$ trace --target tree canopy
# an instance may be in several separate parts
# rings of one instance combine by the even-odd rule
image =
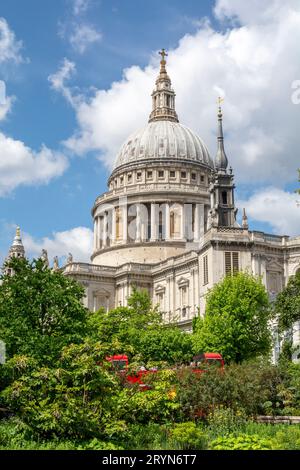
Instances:
[[[79,343],[86,329],[87,310],[83,305],[84,290],[78,283],[59,272],[54,272],[45,265],[44,261],[40,259],[29,262],[28,260],[15,258],[9,261],[6,267],[13,270],[13,275],[5,274],[1,275],[0,296],[0,339],[5,342],[8,359],[16,354],[28,354],[44,362],[52,360],[58,356],[64,346],[73,343]]]
[[[212,288],[207,297],[206,313],[204,318],[198,318],[195,324],[195,332],[193,336],[194,352],[216,352],[221,353],[227,362],[232,361],[238,363],[251,358],[268,353],[271,346],[271,336],[268,323],[270,319],[271,313],[267,292],[260,279],[246,273],[238,273],[233,276],[228,276]]]
[[[275,309],[279,316],[279,329],[282,331],[287,330],[292,327],[295,322],[300,320],[300,271],[294,276],[290,277],[287,285],[282,292],[278,294],[275,304]]]
[[[132,359],[135,355],[141,362],[155,361],[165,361],[170,363],[190,361],[192,356],[192,350],[191,335],[181,332],[177,326],[164,324],[161,314],[157,308],[152,306],[150,296],[146,290],[138,290],[133,286],[132,294],[128,299],[128,307],[119,307],[106,313],[101,310],[90,317],[89,321],[91,332],[96,340],[101,340],[103,343],[111,345],[111,354],[124,353],[129,354]]]

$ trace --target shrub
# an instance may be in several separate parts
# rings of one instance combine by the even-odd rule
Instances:
[[[244,410],[240,410],[234,411],[229,408],[219,407],[209,414],[207,420],[208,427],[211,434],[225,436],[232,433],[244,431],[246,426],[247,422],[246,416]]]
[[[195,422],[187,422],[175,425],[171,430],[169,434],[170,443],[174,444],[174,447],[182,450],[204,450],[207,446],[207,438],[203,430],[196,426]]]
[[[281,372],[277,367],[267,364],[262,361],[256,361],[252,363],[244,363],[240,365],[233,365],[225,366],[225,371],[215,370],[209,370],[199,376],[188,369],[178,372],[178,394],[177,399],[181,405],[181,409],[185,417],[193,418],[200,417],[205,418],[216,409],[221,407],[230,408],[236,413],[242,411],[249,417],[264,413],[264,404],[269,401],[268,412],[270,408],[274,412],[283,407],[283,403],[278,394],[278,388],[282,382]]]
[[[231,435],[224,437],[220,437],[212,441],[209,446],[210,450],[272,450],[273,446],[272,440],[265,439],[257,435],[252,435],[242,434],[238,436]]]
[[[300,428],[298,427],[288,426],[285,430],[277,431],[275,435],[274,442],[274,447],[275,449],[284,450],[300,450]]]

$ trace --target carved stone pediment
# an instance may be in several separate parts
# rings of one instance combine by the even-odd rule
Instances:
[[[180,288],[183,287],[188,286],[189,284],[189,280],[187,278],[181,277],[177,282],[177,283]]]
[[[111,293],[107,290],[103,288],[100,288],[94,291],[93,292],[94,296],[101,297],[110,297]]]
[[[284,269],[283,264],[279,263],[276,259],[275,261],[274,258],[268,258],[266,259],[267,263],[266,266],[266,270],[269,272],[283,272]]]
[[[164,293],[166,289],[165,286],[164,286],[160,284],[158,284],[155,288],[154,290],[156,294],[163,293]]]

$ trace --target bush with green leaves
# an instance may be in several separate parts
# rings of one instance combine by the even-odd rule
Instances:
[[[234,410],[230,408],[226,408],[221,405],[213,410],[207,417],[207,425],[211,435],[218,436],[225,436],[229,434],[238,432],[239,433],[244,431],[247,423],[247,418],[244,410]]]
[[[231,435],[224,437],[219,437],[215,440],[211,441],[209,446],[210,450],[272,450],[274,443],[270,440],[261,437],[257,435],[240,434],[239,436]]]
[[[239,363],[269,353],[271,348],[271,337],[269,323],[272,314],[266,290],[261,280],[247,273],[242,272],[231,276],[227,276],[210,290],[207,297],[206,310],[204,318],[199,317],[195,323],[193,339],[195,353],[202,352],[214,352],[221,353],[227,362]]]
[[[174,425],[169,432],[169,443],[171,443],[172,448],[183,450],[202,450],[207,448],[207,436],[203,430],[196,426],[195,422],[187,422]]]
[[[122,390],[114,396],[113,407],[116,419],[123,420],[129,424],[154,422],[155,423],[167,423],[175,420],[178,416],[180,406],[176,399],[176,393],[174,392],[176,376],[174,371],[167,369],[153,374],[149,374],[143,378],[143,382],[151,389],[141,391],[139,384],[128,385]]]
[[[116,308],[106,313],[102,309],[90,316],[88,322],[90,334],[96,340],[100,340],[110,346],[111,350],[111,354],[127,354],[130,358],[131,362],[137,360],[142,363],[157,362],[165,361],[169,364],[189,362],[193,356],[191,335],[183,332],[176,325],[164,325],[161,314],[157,308],[153,308],[149,294],[145,289],[140,291],[133,287],[132,293],[128,299],[128,306]]]
[[[117,377],[106,370],[102,363],[107,352],[100,343],[86,343],[79,345],[72,345],[64,348],[60,359],[54,368],[41,367],[31,370],[19,376],[7,387],[1,393],[1,402],[25,423],[39,436],[43,438],[53,438],[57,437],[70,439],[80,439],[101,438],[105,433],[105,423],[113,413],[112,406],[113,398],[117,393],[119,388]]]
[[[283,408],[283,404],[278,395],[278,387],[283,381],[280,370],[275,366],[263,361],[255,361],[255,362],[239,364],[239,365],[232,364],[225,367],[224,371],[214,369],[210,369],[204,373],[198,374],[189,369],[179,370],[177,374],[178,382],[177,398],[185,418],[207,418],[209,414],[213,413],[221,407],[226,408],[230,408],[235,413],[242,411],[249,417],[264,413],[264,403],[268,401],[271,402],[271,408],[275,410],[278,404]]]
[[[81,342],[86,330],[86,323],[89,311],[83,306],[84,290],[77,282],[59,272],[49,269],[42,259],[31,261],[15,258],[9,261],[7,267],[13,270],[13,276],[7,274],[1,275],[0,290],[0,338],[6,345],[7,358],[11,358],[15,355],[25,355],[33,357],[41,363],[52,364],[60,355],[62,348],[68,344]]]
[[[279,316],[278,321],[280,331],[282,332],[291,328],[295,322],[300,321],[300,271],[294,276],[290,277],[287,285],[282,292],[278,294],[275,304],[275,309]]]

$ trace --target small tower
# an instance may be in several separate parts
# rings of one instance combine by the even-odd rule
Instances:
[[[9,252],[4,264],[3,269],[3,273],[4,273],[11,276],[13,275],[13,269],[6,266],[6,263],[10,261],[11,259],[16,258],[25,258],[25,250],[22,242],[21,235],[20,227],[17,227],[15,236],[12,244],[9,250]]]
[[[156,81],[156,88],[152,94],[152,111],[149,118],[149,122],[165,120],[176,122],[179,122],[177,114],[175,108],[175,93],[171,86],[171,81],[167,73],[166,68],[166,62],[165,57],[168,55],[164,49],[158,53],[163,57],[160,63],[160,70],[159,75]]]
[[[218,148],[215,160],[215,170],[212,175],[209,189],[211,196],[211,209],[209,213],[208,224],[208,228],[213,227],[237,227],[236,217],[237,211],[234,200],[234,191],[235,187],[234,182],[234,178],[231,167],[227,172],[228,162],[224,147],[224,141],[222,119],[221,98],[219,98],[218,117]]]
[[[248,230],[249,226],[248,221],[248,217],[247,217],[245,208],[243,208],[242,226],[242,227],[244,230]]]
[[[20,227],[17,227],[15,236],[12,244],[9,251],[8,258],[8,259],[17,258],[24,258],[25,256],[25,250],[22,241]]]

